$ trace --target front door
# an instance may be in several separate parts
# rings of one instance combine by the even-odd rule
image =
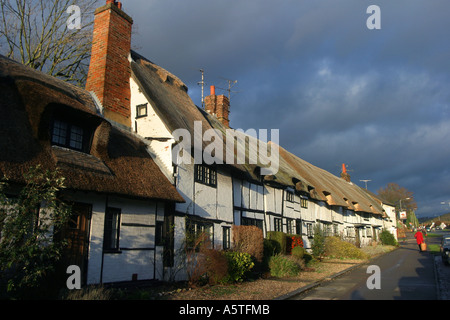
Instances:
[[[89,236],[90,222],[92,210],[92,206],[87,204],[77,203],[72,204],[72,213],[66,227],[62,233],[63,238],[67,240],[68,244],[64,251],[62,261],[62,266],[65,270],[69,265],[77,265],[81,271],[81,284],[85,285],[87,281],[88,247],[89,249]]]

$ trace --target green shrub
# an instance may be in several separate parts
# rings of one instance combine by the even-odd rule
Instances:
[[[350,243],[340,239],[339,237],[333,236],[325,238],[325,255],[331,257],[338,258],[361,259],[366,259],[368,255],[354,245]]]
[[[309,262],[313,261],[313,256],[305,250],[305,252],[303,256],[303,259],[306,265],[308,265]]]
[[[297,275],[301,271],[302,267],[298,259],[291,257],[293,256],[288,256],[277,254],[270,258],[269,263],[270,272],[272,276],[277,277],[292,277]]]
[[[316,224],[314,227],[314,233],[311,247],[313,256],[316,258],[320,260],[323,258],[325,251],[325,236],[321,227],[320,228],[320,224]]]
[[[303,247],[299,246],[297,246],[292,249],[292,253],[291,254],[296,257],[300,259],[303,259],[304,255],[305,255],[306,251]]]
[[[278,253],[285,254],[286,252],[286,234],[280,231],[270,231],[268,232],[267,233],[267,239],[274,241],[277,243],[277,251],[279,247],[279,251],[275,252]]]
[[[274,255],[280,252],[281,248],[279,247],[279,243],[273,240],[269,239],[264,239],[263,242],[263,248],[264,246],[263,255],[263,261],[261,267],[261,271],[269,271],[269,266],[268,266],[270,258]]]
[[[225,280],[227,282],[240,282],[244,280],[246,275],[253,267],[254,263],[250,254],[242,252],[232,251],[228,251],[224,253],[224,254],[227,259],[228,265],[228,274]]]
[[[394,235],[387,230],[384,229],[379,235],[381,243],[384,245],[390,245],[397,246],[398,244],[397,240],[395,239]]]
[[[278,253],[280,253],[281,249],[278,242],[274,240],[268,239],[264,239],[263,242],[264,251],[263,249],[264,255],[264,257],[269,257],[274,255]]]
[[[44,170],[39,164],[24,174],[25,184],[16,199],[9,199],[6,195],[10,186],[0,178],[0,227],[1,231],[0,252],[0,296],[5,294],[10,298],[27,299],[34,296],[44,298],[54,296],[65,283],[60,279],[61,273],[57,267],[61,260],[67,241],[60,236],[52,236],[60,233],[66,225],[71,213],[71,207],[62,201],[59,196],[60,191],[64,189],[64,179],[57,168],[55,171]],[[45,206],[40,206],[44,202]]]

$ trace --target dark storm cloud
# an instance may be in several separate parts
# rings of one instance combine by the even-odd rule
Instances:
[[[395,182],[413,191],[419,206],[418,215],[430,215],[450,209],[441,205],[441,201],[450,201],[448,160],[450,156],[450,41],[448,35],[450,28],[450,2],[442,0],[376,0],[369,3],[361,0],[325,0],[321,1],[289,0],[278,1],[258,0],[231,1],[219,0],[199,0],[137,1],[124,1],[124,10],[135,19],[133,45],[141,54],[177,75],[186,83],[193,101],[200,106],[200,68],[204,69],[208,94],[210,85],[226,88],[228,79],[238,81],[233,90],[231,105],[231,125],[236,128],[280,128],[280,144],[303,159],[338,175],[341,163],[348,164],[353,181],[363,186],[361,179],[370,179],[369,190],[376,191],[390,182]],[[381,8],[381,30],[369,30],[366,26],[367,8],[372,3]]]

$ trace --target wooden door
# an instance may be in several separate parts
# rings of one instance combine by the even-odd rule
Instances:
[[[63,237],[67,240],[68,244],[64,252],[62,261],[63,263],[63,267],[66,268],[71,265],[76,265],[80,267],[82,276],[81,281],[82,285],[86,285],[87,275],[88,254],[89,242],[89,236],[90,222],[92,209],[91,205],[79,203],[72,204],[72,213],[66,227],[62,233]]]

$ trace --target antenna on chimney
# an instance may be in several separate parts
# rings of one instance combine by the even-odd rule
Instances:
[[[367,189],[367,182],[373,181],[371,180],[361,180],[359,181],[365,182],[365,189]]]
[[[231,90],[233,87],[238,81],[236,80],[232,80],[220,77],[223,79],[227,81],[228,83],[228,87],[227,89],[219,88],[217,89],[226,90],[228,93],[228,98],[231,105],[231,93],[237,93],[240,91],[233,91]]]
[[[201,101],[203,111],[205,109],[204,106],[204,88],[205,84],[204,77],[204,70],[202,69],[198,70],[201,72],[202,76],[202,81],[197,83],[200,85],[201,85]]]

